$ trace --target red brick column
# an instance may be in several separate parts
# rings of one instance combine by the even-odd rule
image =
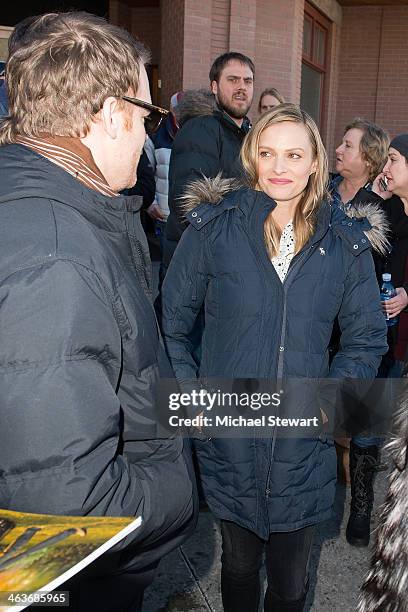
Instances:
[[[160,65],[161,91],[160,102],[167,108],[172,94],[182,89],[183,85],[184,47],[184,40],[185,0],[161,0],[161,60]]]
[[[339,143],[342,137],[345,125],[357,116],[370,120],[374,120],[375,116],[379,58],[381,39],[382,7],[343,7],[343,14],[340,50],[337,103],[335,141]]]
[[[212,2],[200,0],[185,0],[184,41],[183,85],[185,89],[210,86],[208,76],[210,66],[212,62],[211,53],[212,27]]]
[[[229,45],[229,50],[240,52],[248,56],[255,62],[256,31],[257,0],[247,0],[245,3],[240,0],[231,0],[230,7],[230,22]]]
[[[256,20],[256,44],[255,63],[257,72],[253,115],[256,115],[256,108],[261,91],[267,87],[276,87],[285,97],[289,102],[298,103],[300,99],[302,43],[304,12],[304,0],[258,0]]]

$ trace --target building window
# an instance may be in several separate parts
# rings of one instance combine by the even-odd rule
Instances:
[[[331,22],[310,5],[306,1],[305,6],[303,37],[301,87],[301,95],[300,106],[311,115],[319,127],[322,128],[325,98],[325,90],[327,79],[330,29]]]

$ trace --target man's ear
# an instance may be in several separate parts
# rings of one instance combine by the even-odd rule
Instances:
[[[120,112],[118,106],[118,102],[117,98],[111,96],[106,98],[101,109],[99,113],[101,124],[103,128],[107,135],[111,137],[112,139],[116,139],[118,134],[121,119]]]
[[[216,82],[215,80],[211,82],[211,90],[214,95],[217,95],[218,91],[218,87],[217,80]]]

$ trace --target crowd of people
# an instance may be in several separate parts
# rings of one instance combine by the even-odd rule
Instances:
[[[16,27],[10,41],[0,133],[0,302],[1,347],[0,507],[24,512],[86,516],[142,516],[141,529],[67,584],[72,611],[142,611],[144,589],[152,582],[160,559],[187,539],[195,528],[201,498],[221,524],[221,592],[224,612],[258,612],[262,594],[260,571],[265,553],[267,584],[262,605],[265,612],[303,612],[308,591],[310,555],[316,528],[332,514],[337,474],[334,425],[343,380],[370,381],[403,376],[408,334],[408,133],[392,137],[371,121],[351,117],[337,150],[335,173],[330,175],[327,154],[315,121],[271,86],[260,95],[257,119],[249,120],[257,68],[249,57],[234,51],[217,57],[209,70],[209,88],[174,93],[168,110],[152,104],[146,70],[149,52],[126,31],[84,11],[32,16]],[[394,469],[376,540],[373,567],[362,589],[360,612],[395,612],[407,610],[408,551],[407,547],[408,421],[406,401],[397,419],[391,453]],[[287,417],[301,416],[315,424],[314,432],[281,434],[276,424],[266,431],[248,427],[235,435],[217,435],[205,427],[206,404],[185,403],[191,427],[179,431],[169,428],[163,390],[177,388],[185,397],[202,391],[204,399],[219,379],[231,393],[242,386],[250,393],[284,387],[288,380],[297,384],[280,409]],[[362,429],[350,435],[351,509],[345,537],[352,546],[368,546],[372,529],[373,481],[387,435]],[[158,297],[154,286],[147,238],[139,217],[142,206],[154,222],[162,256]],[[379,285],[384,273],[391,273],[396,295],[381,302]]]

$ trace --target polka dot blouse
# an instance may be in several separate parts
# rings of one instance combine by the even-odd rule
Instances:
[[[290,221],[283,229],[281,236],[279,249],[279,253],[274,257],[271,260],[282,283],[285,278],[291,261],[294,255],[295,249],[295,239],[292,221]]]

